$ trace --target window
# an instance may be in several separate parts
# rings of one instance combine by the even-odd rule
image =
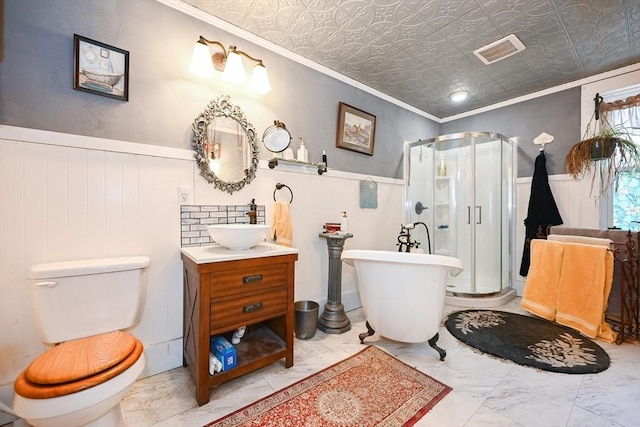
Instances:
[[[613,226],[625,230],[640,231],[640,169],[623,171],[618,177],[618,181],[612,196],[612,208]],[[635,143],[640,147],[640,85],[624,90],[624,93],[612,93],[603,95],[607,103],[604,105],[608,121],[612,127],[623,127]],[[626,95],[631,92],[636,94],[624,98],[620,95]]]
[[[640,93],[640,63],[631,66],[594,76],[581,86],[581,124],[580,135],[584,135],[594,112],[594,96],[598,93],[603,96],[606,102],[612,102],[616,100],[623,100],[629,97]],[[597,228],[604,229],[614,227],[617,221],[614,221],[613,205],[614,195],[610,193],[592,201],[598,213]],[[618,185],[619,194],[615,196],[620,199],[631,184],[625,181]],[[637,191],[629,194],[630,199],[637,206],[640,196]],[[640,214],[636,213],[635,220],[640,220]],[[633,212],[630,208],[626,206],[625,211]],[[638,230],[638,224],[635,224],[634,230]],[[634,134],[640,133],[637,129]]]

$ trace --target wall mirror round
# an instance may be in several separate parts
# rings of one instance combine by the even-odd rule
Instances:
[[[264,131],[262,140],[263,144],[270,152],[277,153],[283,152],[290,144],[292,138],[284,123],[279,121],[275,120],[274,125],[269,127]]]
[[[198,116],[193,124],[193,143],[196,159],[202,176],[216,187],[231,194],[241,189],[254,179],[258,163],[258,146],[253,125],[248,122],[240,108],[231,103],[228,96],[222,95],[209,103],[203,113]]]

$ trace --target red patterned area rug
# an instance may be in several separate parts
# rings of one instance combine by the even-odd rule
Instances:
[[[374,346],[369,346],[360,352],[298,382],[209,424],[204,427],[257,426],[359,426],[412,426],[449,392],[451,388],[408,365]]]

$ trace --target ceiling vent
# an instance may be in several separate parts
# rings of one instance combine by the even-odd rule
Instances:
[[[503,38],[478,49],[473,52],[483,63],[489,65],[524,50],[526,48],[523,44],[513,33]]]

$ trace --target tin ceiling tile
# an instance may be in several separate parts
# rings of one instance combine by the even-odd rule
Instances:
[[[572,73],[579,71],[579,67],[576,65],[574,53],[570,46],[549,47],[533,46],[527,50],[527,54],[524,59],[534,74],[536,74],[551,69],[558,73],[562,70],[568,70]]]
[[[280,9],[277,13],[276,20],[277,28],[282,31],[286,31],[293,26],[307,15],[305,13],[307,9],[301,6],[293,6]]]
[[[499,81],[491,80],[486,80],[483,84],[479,85],[474,85],[474,89],[470,91],[470,95],[479,100],[492,100],[492,103],[498,102],[497,100],[499,94],[504,93],[504,87],[500,85]]]
[[[457,51],[454,55],[444,56],[435,61],[429,62],[429,67],[443,76],[449,76],[452,71],[458,69],[464,69],[473,70],[474,73],[479,73],[490,72],[489,69],[478,61],[474,61],[470,53]]]
[[[497,28],[504,33],[509,34],[516,34],[523,42],[526,34],[532,35],[537,37],[549,33],[554,33],[556,38],[566,38],[566,33],[561,33],[558,31],[564,31],[564,27],[557,13],[553,10],[548,11],[545,7],[540,9],[535,9],[529,14],[520,14],[510,19],[497,21]],[[537,39],[530,36],[529,40],[533,40],[533,44],[537,43]]]
[[[473,0],[461,0],[457,1],[441,0],[424,1],[416,0],[408,2],[412,9],[416,10],[418,15],[431,24],[432,28],[437,29],[445,25],[458,19],[473,10],[477,9],[477,3]]]
[[[381,35],[389,44],[391,48],[394,43],[405,43],[406,49],[410,50],[413,45],[425,38],[425,27],[428,25],[422,21],[416,15],[412,15],[406,19],[387,28]]]
[[[357,52],[366,47],[355,32],[350,32],[342,31],[334,34],[325,41],[319,48],[335,60],[346,62]]]
[[[323,14],[320,15],[312,13],[310,10],[306,9],[301,11],[299,15],[295,21],[288,27],[286,33],[295,35],[300,34],[307,34],[315,28],[321,26],[325,26],[321,23],[325,15]]]
[[[331,11],[331,15],[333,23],[336,27],[341,28],[352,21],[357,16],[368,6],[368,2],[364,0],[348,0],[336,2],[335,8]],[[309,9],[313,11],[313,6]]]
[[[449,33],[448,39],[452,44],[457,45],[460,49],[470,53],[479,48],[502,38],[505,35],[499,31],[486,13],[480,9],[476,9],[449,24],[441,30]],[[470,38],[468,34],[474,34],[474,38]]]
[[[629,54],[631,57],[640,58],[640,43],[634,42],[636,43],[631,43]],[[636,40],[634,41],[640,40],[640,24],[632,28],[629,35],[631,40]]]
[[[493,17],[497,22],[509,20],[521,14],[525,13],[529,8],[538,6],[540,4],[548,2],[550,0],[476,0],[476,4],[489,15]]]
[[[235,25],[241,26],[245,18],[249,13],[253,5],[253,1],[249,0],[189,0],[188,3],[190,3],[196,7],[231,23]]]
[[[367,20],[366,25],[372,25],[378,22],[384,22],[395,27],[399,23],[406,20],[410,17],[415,15],[415,12],[401,2],[395,2],[391,4],[380,5],[376,3],[368,5],[362,13],[362,16],[366,16]]]

